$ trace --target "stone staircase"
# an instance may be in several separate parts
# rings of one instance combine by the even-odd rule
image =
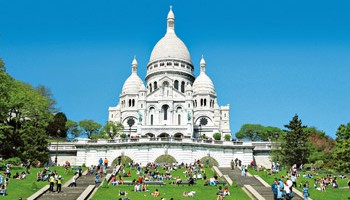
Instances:
[[[273,200],[273,194],[271,188],[272,187],[267,187],[262,184],[258,179],[253,176],[248,176],[242,177],[241,174],[241,170],[237,168],[236,168],[233,170],[230,169],[232,168],[219,168],[221,172],[225,175],[228,175],[232,180],[236,182],[239,187],[243,187],[245,185],[249,185],[259,193],[264,199],[269,200]],[[294,200],[302,200],[301,198],[295,195],[293,199]]]
[[[85,190],[90,185],[95,185],[97,189],[101,183],[95,184],[95,175],[82,175],[77,179],[76,184],[77,182],[77,187],[68,187],[66,186],[72,181],[67,181],[70,182],[63,185],[62,184],[62,189],[60,193],[47,191],[37,199],[41,200],[53,200],[51,199],[60,200],[75,200],[79,198],[80,196]],[[112,173],[112,169],[108,167],[107,172],[108,173]],[[100,178],[100,182],[101,181],[106,177],[105,176],[101,177]],[[56,189],[56,184],[54,189],[55,191]]]

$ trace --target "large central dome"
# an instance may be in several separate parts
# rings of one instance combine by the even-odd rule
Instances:
[[[175,32],[174,27],[174,23],[175,19],[174,14],[171,9],[170,10],[167,17],[167,31],[164,37],[160,39],[153,49],[150,58],[149,63],[151,63],[155,61],[167,59],[172,59],[181,60],[189,63],[192,64],[189,51],[188,50],[186,46],[180,38],[178,38]]]

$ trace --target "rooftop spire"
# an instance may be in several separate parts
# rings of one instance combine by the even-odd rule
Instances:
[[[174,24],[175,18],[174,14],[172,10],[172,6],[170,6],[170,10],[167,17],[167,31],[174,31]]]
[[[136,59],[136,55],[135,55],[133,60],[132,63],[132,73],[137,73],[137,71],[138,63]]]
[[[206,64],[203,54],[200,62],[201,72],[205,72],[206,68]]]

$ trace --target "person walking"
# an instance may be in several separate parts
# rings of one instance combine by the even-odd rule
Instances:
[[[52,174],[49,179],[50,184],[49,187],[49,191],[53,192],[54,191],[54,187],[55,179],[53,174]]]
[[[235,164],[234,160],[232,158],[230,165],[231,163],[231,170],[234,170]]]
[[[62,180],[61,182],[62,177],[60,176],[58,176],[58,178],[56,182],[57,186],[56,190],[58,194],[59,193],[61,192]]]
[[[308,188],[306,184],[303,185],[303,191],[302,189],[303,193],[304,200],[308,200],[310,198],[308,198],[310,195],[308,191]]]

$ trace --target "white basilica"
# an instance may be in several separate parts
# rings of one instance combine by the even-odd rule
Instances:
[[[136,58],[132,61],[132,72],[125,82],[123,86],[118,105],[115,107],[109,107],[109,117],[108,121],[119,122],[124,125],[124,132],[132,137],[169,137],[194,138],[205,137],[212,138],[214,133],[220,133],[223,137],[226,133],[231,135],[230,124],[229,105],[223,106],[219,106],[217,102],[217,96],[213,82],[206,73],[206,63],[203,57],[200,62],[200,74],[196,78],[194,74],[194,69],[188,49],[181,39],[175,34],[175,17],[171,7],[167,17],[167,29],[164,37],[159,40],[153,49],[147,67],[147,72],[144,83],[137,73],[138,64]]]

